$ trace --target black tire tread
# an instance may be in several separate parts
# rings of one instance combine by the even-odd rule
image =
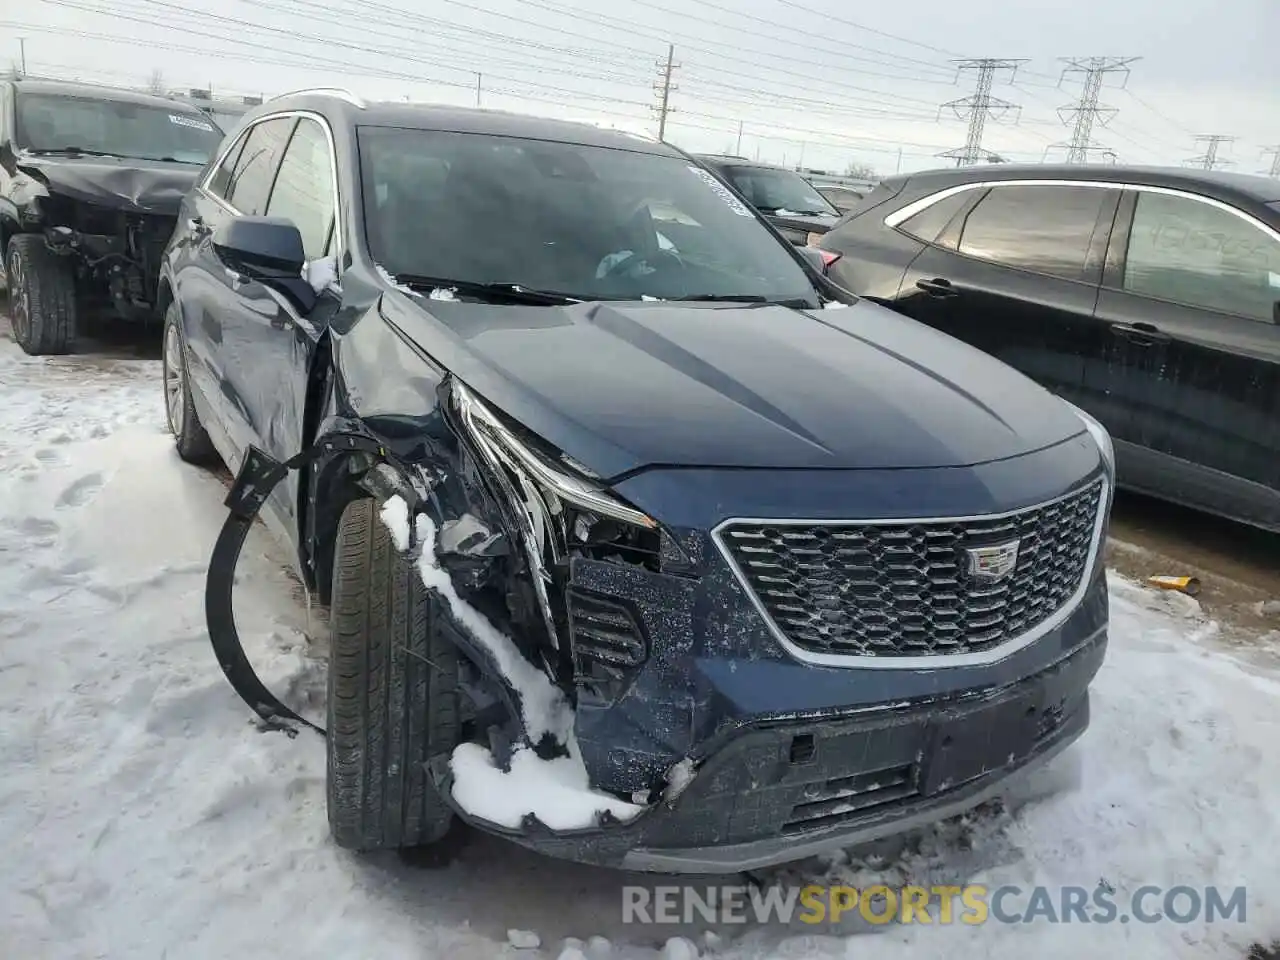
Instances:
[[[28,355],[60,355],[68,352],[75,340],[77,327],[77,312],[74,273],[68,260],[50,252],[42,235],[19,233],[10,239],[6,253],[6,270],[15,250],[23,261],[28,313],[27,331],[17,342]]]
[[[457,649],[442,633],[439,600],[424,587],[413,565],[398,554],[372,500],[364,497],[347,505],[339,524],[334,554],[328,698],[328,810],[331,832],[340,847],[365,850],[424,846],[443,838],[452,821],[452,811],[438,793],[424,766],[429,760],[452,751],[460,734]]]

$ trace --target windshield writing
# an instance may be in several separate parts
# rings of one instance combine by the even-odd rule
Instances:
[[[817,301],[817,295],[803,269],[732,192],[683,158],[583,145],[449,132],[363,127],[359,131],[367,241],[374,258],[394,276],[444,278],[466,283],[515,284],[534,290],[555,291],[578,298],[623,299],[696,297]]]
[[[16,129],[18,145],[33,151],[60,151],[69,149],[140,159],[172,160],[194,164],[206,163],[222,139],[222,132],[204,116],[176,103],[170,109],[120,101],[21,93],[17,99]]]
[[[810,215],[839,213],[803,176],[784,170],[738,166],[730,166],[725,169],[726,176],[743,195],[759,210],[766,213],[786,212]]]

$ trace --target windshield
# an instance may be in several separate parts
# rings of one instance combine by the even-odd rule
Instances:
[[[373,258],[393,276],[450,279],[460,283],[509,284],[586,299],[731,298],[819,301],[805,271],[748,209],[709,173],[683,158],[604,147],[464,133],[361,126],[358,134],[367,240]]]
[[[838,215],[838,211],[806,180],[798,174],[781,169],[740,165],[728,165],[723,168],[723,175],[761,212],[768,214]]]
[[[169,107],[158,107],[116,100],[21,93],[16,102],[16,138],[19,145],[33,151],[61,151],[69,149],[140,159],[167,160],[203,165],[207,162],[222,139],[222,132],[203,115],[177,103]]]

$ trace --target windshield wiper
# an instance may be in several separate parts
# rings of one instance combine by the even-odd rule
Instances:
[[[583,297],[557,292],[531,289],[515,283],[493,282],[478,282],[429,277],[411,274],[396,274],[396,281],[412,288],[429,290],[440,289],[452,290],[463,295],[504,300],[537,305],[564,305],[583,301]]]
[[[120,158],[129,158],[128,155],[114,152],[89,149],[76,146],[65,146],[57,148],[32,148],[29,152],[39,155],[81,155]]]
[[[753,307],[766,306],[782,306],[794,309],[807,309],[812,308],[810,302],[803,298],[792,298],[772,299],[762,295],[744,294],[696,294],[681,297],[661,298],[670,302],[708,302],[743,303]]]
[[[765,296],[749,294],[693,294],[684,296],[661,298],[668,301],[681,302],[732,302],[765,303],[769,302]]]

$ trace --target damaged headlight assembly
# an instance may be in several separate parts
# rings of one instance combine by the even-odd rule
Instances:
[[[658,573],[689,576],[693,568],[685,550],[656,519],[613,496],[587,468],[529,438],[525,438],[455,378],[448,383],[450,405],[466,438],[508,509],[509,522],[516,527],[545,632],[558,653],[562,675],[576,686],[580,694],[598,702],[612,702],[626,687],[628,674],[649,658],[649,640],[627,599],[593,592],[572,584],[571,564],[574,557]]]
[[[654,518],[625,503],[601,487],[594,473],[565,456],[538,449],[535,441],[527,441],[462,383],[455,379],[448,381],[452,408],[490,476],[513,509],[548,632],[558,647],[555,621],[546,586],[554,580],[550,569],[567,563],[574,551],[587,551],[597,559],[614,559],[658,572],[664,564],[660,557],[683,557],[685,552]]]

